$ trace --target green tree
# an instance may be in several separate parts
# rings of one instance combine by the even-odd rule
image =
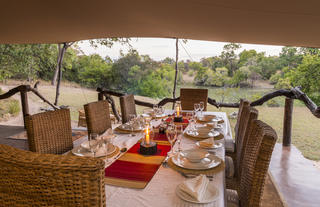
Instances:
[[[228,68],[228,72],[229,76],[232,76],[234,72],[237,68],[237,59],[236,50],[240,49],[242,45],[234,43],[230,43],[225,45],[224,44],[223,50],[220,56],[223,61],[225,67]]]

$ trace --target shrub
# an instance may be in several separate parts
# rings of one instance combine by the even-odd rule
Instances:
[[[267,101],[267,106],[270,107],[278,107],[281,105],[274,99],[270,99],[272,100]]]
[[[275,86],[276,89],[290,89],[291,87],[291,83],[289,78],[280,78]]]
[[[320,94],[318,93],[310,93],[312,94],[308,94],[309,98],[316,104],[319,106],[320,104]]]
[[[275,73],[277,74],[272,75],[269,80],[270,80],[270,84],[274,84],[273,85],[277,83],[278,83],[279,79],[281,78],[281,74],[279,73]]]
[[[251,102],[255,101],[261,98],[262,96],[262,95],[258,93],[256,93],[252,95],[251,94],[250,101]]]
[[[15,100],[11,100],[9,104],[8,111],[9,113],[15,115],[19,113],[20,112],[20,108],[19,101]]]
[[[188,76],[192,77],[194,75],[194,71],[192,70],[191,69],[188,73]]]

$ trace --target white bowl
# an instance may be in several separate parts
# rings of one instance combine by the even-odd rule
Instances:
[[[207,151],[199,149],[189,149],[191,150],[186,150],[181,152],[182,156],[189,160],[191,162],[196,163],[200,162],[205,158],[210,155]]]

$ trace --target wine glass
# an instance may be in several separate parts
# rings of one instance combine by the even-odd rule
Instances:
[[[169,125],[166,131],[166,133],[168,140],[170,143],[171,148],[169,152],[168,151],[168,156],[172,156],[173,154],[173,146],[175,141],[177,137],[175,125]]]
[[[197,115],[197,113],[200,109],[200,104],[199,103],[195,103],[194,106],[195,115]]]
[[[187,112],[186,114],[186,118],[189,120],[193,118],[193,112]]]
[[[204,106],[204,102],[200,102],[199,104],[199,108],[201,112],[200,116],[202,117],[203,115]]]
[[[161,106],[158,107],[160,116],[162,116],[164,113],[164,108]]]
[[[154,116],[156,116],[158,114],[158,110],[159,108],[157,104],[154,104],[153,107]]]
[[[97,150],[98,152],[99,146],[98,134],[94,133],[91,133],[89,136],[89,141],[88,139],[89,148],[90,152],[93,153],[94,158],[96,155]]]
[[[136,115],[134,114],[129,114],[129,122],[131,129],[131,134],[128,136],[132,137],[137,136],[133,133],[134,127],[134,126]]]
[[[182,152],[181,151],[181,142],[183,134],[183,132],[184,130],[182,125],[177,125],[176,128],[177,139],[178,145],[178,153]]]

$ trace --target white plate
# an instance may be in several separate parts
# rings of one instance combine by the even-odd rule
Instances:
[[[215,118],[217,117],[214,115],[204,115],[196,118],[198,119],[196,120],[203,122],[210,122]]]
[[[176,154],[171,158],[173,163],[178,166],[187,169],[200,170],[204,170],[213,168],[217,166],[221,163],[221,159],[218,157],[212,154],[211,154],[207,157],[203,159],[199,162],[195,163],[191,162],[186,158],[178,154]]]
[[[181,190],[180,186],[182,185],[182,183],[178,185],[176,189],[176,194],[183,200],[194,203],[210,203],[214,201],[218,198],[219,194],[219,190],[213,185],[210,183],[209,183],[203,199],[204,200],[200,202],[192,197],[188,194],[182,190]]]
[[[210,131],[213,129],[210,127],[200,127],[195,131],[199,133],[195,134],[193,134],[193,132],[187,129],[185,133],[190,136],[196,138],[200,138],[207,139],[205,138],[215,137],[219,135],[221,133],[217,131]]]
[[[220,117],[216,117],[211,120],[214,121],[219,122],[224,120]]]
[[[196,142],[196,145],[201,148],[206,149],[217,149],[223,146],[222,143],[216,143],[211,147],[204,147],[200,146],[199,142]]]
[[[93,157],[93,153],[86,149],[81,147],[82,146],[78,146],[78,147],[72,149],[72,151],[71,151],[74,155],[88,157]],[[114,145],[110,144],[108,146],[108,151],[106,155],[104,152],[104,150],[98,150],[97,154],[96,152],[96,157],[101,157],[112,154],[113,153],[116,151],[116,147]]]
[[[127,131],[131,131],[131,126],[130,125],[126,123],[127,124],[123,124],[119,126],[119,129]],[[145,129],[142,127],[134,127],[133,130],[135,132],[141,131]]]

